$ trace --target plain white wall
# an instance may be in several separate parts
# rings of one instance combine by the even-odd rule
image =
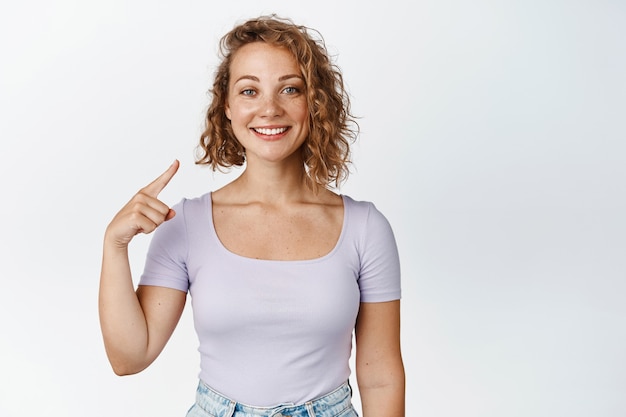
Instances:
[[[109,220],[132,195],[178,157],[182,169],[161,196],[170,203],[217,188],[229,178],[193,165],[193,155],[215,63],[217,39],[239,20],[273,11],[320,30],[343,70],[363,132],[354,149],[355,172],[342,191],[358,199],[373,200],[393,225],[401,252],[403,272],[403,346],[407,377],[407,415],[433,417],[464,416],[626,416],[626,218],[626,141],[626,4],[615,0],[474,1],[444,0],[366,2],[210,1],[121,1],[95,2],[54,0],[4,3],[0,15],[0,377],[0,416],[182,416],[193,401],[199,362],[189,310],[160,358],[145,373],[120,379],[112,374],[103,351],[97,316],[97,292],[102,234]],[[131,247],[132,269],[139,275],[149,237],[138,237]]]

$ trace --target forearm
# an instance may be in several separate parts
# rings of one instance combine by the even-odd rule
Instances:
[[[402,366],[400,366],[388,376],[382,379],[358,378],[359,393],[361,398],[363,417],[405,417],[405,376]]]
[[[175,327],[184,307],[186,294],[181,292],[146,291],[151,295],[148,302],[143,291],[135,291],[128,258],[128,243],[139,233],[149,234],[164,222],[173,218],[176,212],[156,198],[177,171],[179,164],[176,159],[173,164],[159,177],[141,190],[114,216],[105,233],[99,295],[99,312],[102,333],[107,354],[114,371],[121,375],[139,372],[149,365],[160,352]]]
[[[115,372],[120,375],[136,373],[145,368],[147,359],[148,331],[145,316],[135,291],[130,268],[127,249],[108,244],[105,239],[99,294],[99,305],[100,323],[107,355]]]
[[[356,373],[364,417],[405,417],[405,376],[400,343],[400,303],[398,299],[390,302],[372,303],[361,303],[356,325]]]

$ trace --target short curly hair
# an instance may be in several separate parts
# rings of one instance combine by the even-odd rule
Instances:
[[[235,27],[219,40],[221,62],[216,71],[211,91],[212,99],[206,114],[205,129],[201,135],[196,163],[208,165],[214,170],[244,165],[245,161],[245,150],[236,138],[225,111],[230,77],[230,66],[234,56],[241,47],[252,42],[262,42],[285,48],[292,53],[299,65],[305,84],[309,118],[309,134],[301,150],[308,186],[337,187],[349,176],[350,146],[356,139],[359,129],[356,119],[351,113],[350,98],[345,88],[341,71],[332,61],[321,35],[316,30],[294,24],[291,20],[270,15],[249,20]]]

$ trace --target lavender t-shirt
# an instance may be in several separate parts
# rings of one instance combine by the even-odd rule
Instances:
[[[382,302],[400,299],[400,269],[397,248],[392,230],[386,218],[370,202],[358,202],[343,194],[344,214],[342,230],[335,247],[327,255],[311,260],[289,261],[259,260],[237,255],[225,248],[218,238],[213,225],[211,194],[207,193],[199,198],[183,200],[175,206],[176,216],[159,227],[152,238],[144,271],[139,284],[168,287],[190,293],[201,358],[200,379],[215,390],[241,403],[262,407],[286,403],[300,404],[328,393],[346,381],[350,375],[349,362],[352,344],[352,335],[360,302]]]

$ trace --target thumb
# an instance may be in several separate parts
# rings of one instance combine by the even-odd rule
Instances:
[[[176,213],[175,210],[174,210],[170,208],[169,211],[166,216],[164,220],[165,221],[171,220],[171,219],[175,217]]]

